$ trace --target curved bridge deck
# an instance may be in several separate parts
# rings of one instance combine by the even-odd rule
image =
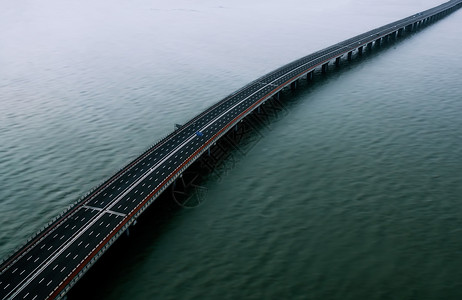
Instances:
[[[461,7],[462,0],[457,0],[446,3],[359,35],[294,61],[257,79],[214,105],[156,144],[93,191],[73,205],[34,236],[0,265],[0,299],[45,299],[62,297],[108,248],[166,188],[223,135],[260,105],[288,85],[295,86],[297,80],[304,76],[311,78],[313,70],[321,65],[323,72],[331,60],[338,64],[344,54],[350,59],[354,50],[361,54],[364,48],[380,43],[385,39],[398,37],[406,31],[410,31],[433,22]]]

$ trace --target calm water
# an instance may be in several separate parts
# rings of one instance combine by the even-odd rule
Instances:
[[[105,258],[74,291],[74,298],[119,299],[462,299],[462,54],[462,11],[458,12],[424,30],[351,64],[347,64],[315,84],[285,95],[286,114],[271,124],[257,143],[219,180],[213,178],[203,183],[207,192],[204,204],[194,209],[177,209],[159,224],[142,220],[140,227]],[[4,258],[49,220],[171,130],[246,83],[283,64],[334,43],[440,3],[433,0],[385,1],[337,0],[295,1],[201,1],[171,0],[167,5],[149,1],[49,1],[3,2],[0,19],[0,258]]]

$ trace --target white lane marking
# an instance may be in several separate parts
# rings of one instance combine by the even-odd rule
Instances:
[[[269,85],[273,86],[278,87],[276,84],[261,82],[259,81],[258,83],[266,86]]]
[[[81,207],[86,208],[92,209],[98,211],[100,211],[104,209],[102,208],[95,207],[93,206],[85,205]]]
[[[107,213],[119,216],[124,217],[127,215],[125,214],[110,210],[106,210],[108,211],[104,211]]]

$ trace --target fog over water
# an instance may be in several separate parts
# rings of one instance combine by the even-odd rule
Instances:
[[[206,201],[198,208],[178,210],[161,228],[141,228],[127,244],[75,290],[68,298],[125,299],[456,299],[462,298],[462,96],[462,11],[458,11],[435,24],[348,64],[345,60],[338,71],[332,66],[328,76],[284,95],[286,114],[273,122],[260,140],[220,180],[210,179],[202,184],[207,189]],[[379,1],[352,0],[272,1],[181,0],[161,1],[68,1],[47,0],[41,1],[4,1],[0,10],[0,259],[5,258],[47,222],[169,132],[245,84],[290,61],[366,31],[443,3],[437,0]]]

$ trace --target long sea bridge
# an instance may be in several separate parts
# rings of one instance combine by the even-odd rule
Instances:
[[[361,56],[364,51],[391,39],[395,39],[432,23],[462,7],[462,0],[455,0],[361,34],[301,58],[277,69],[255,80],[204,111],[157,143],[114,175],[63,212],[2,262],[0,266],[0,299],[46,299],[63,298],[69,290],[105,252],[170,185],[181,176],[186,169],[208,151],[213,145],[251,113],[280,92],[285,87],[295,88],[301,78],[312,80],[315,69],[320,68],[322,72],[327,72],[329,63],[340,64],[342,56],[351,61],[353,53]]]

